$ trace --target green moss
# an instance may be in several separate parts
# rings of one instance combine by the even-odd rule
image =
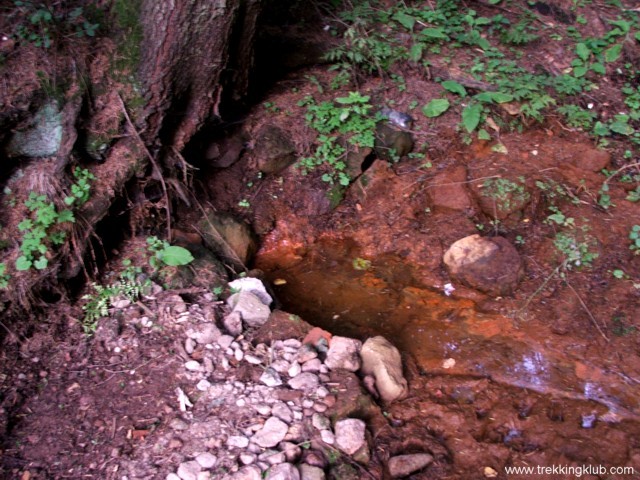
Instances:
[[[113,7],[113,11],[116,29],[119,30],[118,41],[118,54],[114,66],[119,72],[131,74],[135,72],[140,60],[140,47],[143,37],[142,25],[140,21],[140,14],[141,0],[116,0]]]

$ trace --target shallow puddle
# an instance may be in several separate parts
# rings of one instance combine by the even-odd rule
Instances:
[[[284,242],[260,253],[257,266],[268,273],[268,279],[275,283],[276,294],[284,309],[298,314],[309,322],[338,334],[362,339],[374,335],[383,335],[393,342],[400,350],[413,356],[422,370],[434,374],[486,377],[500,384],[529,389],[558,398],[595,401],[609,409],[602,420],[640,419],[640,386],[609,365],[600,366],[584,359],[585,346],[575,339],[560,337],[542,328],[499,315],[479,312],[472,301],[448,296],[442,291],[420,285],[416,279],[414,267],[393,256],[373,259],[361,259],[355,243],[342,240],[322,240],[311,246],[291,245]]]

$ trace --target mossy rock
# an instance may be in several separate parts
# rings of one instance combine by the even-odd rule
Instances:
[[[211,212],[200,222],[198,226],[207,247],[224,261],[230,264],[235,269],[239,271],[243,271],[253,258],[257,249],[257,245],[254,233],[248,225],[226,214],[220,214],[215,212]]]

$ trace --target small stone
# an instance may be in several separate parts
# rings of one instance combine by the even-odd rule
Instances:
[[[211,480],[211,473],[207,471],[204,471],[197,474],[197,480]]]
[[[323,442],[329,445],[333,445],[335,442],[335,437],[334,433],[330,430],[321,430],[320,433],[321,438]]]
[[[291,388],[295,390],[300,390],[310,392],[316,389],[319,384],[319,380],[318,376],[314,374],[309,372],[305,372],[300,374],[295,377],[290,379],[288,383]]]
[[[177,474],[173,473],[169,473],[165,478],[165,480],[180,480],[180,478]]]
[[[198,324],[187,331],[187,335],[194,340],[199,344],[211,344],[218,340],[222,334],[215,324],[211,322]]]
[[[217,344],[224,350],[225,350],[233,343],[234,339],[232,336],[228,335],[221,335],[217,340]]]
[[[392,478],[402,478],[420,470],[427,466],[433,462],[433,456],[425,453],[419,454],[411,454],[395,456],[389,459],[388,466],[390,474]]]
[[[209,469],[213,468],[217,461],[217,457],[211,453],[205,452],[196,456],[195,460],[196,460],[201,467],[205,469]]]
[[[297,354],[297,359],[299,363],[303,364],[309,361],[318,357],[318,353],[314,346],[310,344],[303,344],[300,348]]]
[[[170,421],[169,425],[173,430],[182,431],[186,430],[190,427],[189,426],[185,421],[179,418],[174,418],[174,419]]]
[[[230,447],[240,448],[242,449],[246,448],[249,444],[249,440],[247,437],[241,436],[230,436],[227,440],[227,445]]]
[[[288,370],[288,374],[290,377],[294,377],[301,373],[302,369],[300,364],[296,361],[294,361],[291,365]]]
[[[322,386],[321,386],[316,390],[316,394],[318,398],[322,398],[323,399],[328,396],[330,392],[329,391],[326,387]]]
[[[262,364],[262,360],[259,358],[253,355],[252,355],[249,354],[244,356],[245,361],[246,361],[251,364],[256,365]]]
[[[307,432],[307,427],[301,423],[295,423],[290,426],[288,431],[284,439],[286,441],[295,443],[299,443],[308,439]]]
[[[299,472],[300,472],[301,480],[325,480],[326,478],[325,474],[322,468],[304,463],[298,466]]]
[[[315,450],[305,450],[302,457],[301,461],[302,463],[317,467],[324,470],[328,464],[327,460],[321,451]]]
[[[325,412],[328,408],[326,404],[318,402],[315,402],[313,406],[313,410],[317,412],[321,413]]]
[[[185,350],[189,355],[193,354],[194,350],[195,350],[196,342],[191,338],[187,338],[185,341]]]
[[[302,365],[302,371],[305,372],[312,372],[316,373],[319,372],[322,365],[322,362],[317,357],[306,362]]]
[[[265,478],[268,480],[300,480],[300,474],[296,467],[291,464],[287,463],[283,463],[274,466],[269,469]]]
[[[286,373],[290,367],[290,363],[282,359],[279,359],[271,363],[270,368],[271,368],[279,373]]]
[[[249,453],[241,453],[239,457],[240,462],[244,465],[250,465],[252,464],[256,461],[257,457],[255,454]]]
[[[293,339],[287,339],[282,342],[285,347],[289,347],[297,350],[298,349],[302,346],[302,344],[299,340],[295,339],[291,338]]]
[[[192,360],[185,363],[184,366],[187,370],[194,371],[199,371],[201,370],[201,366],[199,362],[194,360]]]
[[[259,414],[264,415],[270,415],[271,411],[271,407],[270,406],[263,403],[255,405],[254,404],[254,408]]]
[[[239,312],[236,311],[231,313],[223,318],[222,323],[223,328],[231,335],[235,337],[241,334],[243,329],[242,326],[242,318]]]
[[[244,353],[241,349],[237,348],[239,349],[234,350],[234,357],[239,363],[244,357]]]
[[[182,480],[197,480],[198,474],[203,469],[197,461],[188,461],[180,464],[178,468],[177,473],[178,477]]]
[[[293,418],[293,415],[291,410],[285,403],[281,402],[277,402],[272,406],[271,411],[272,415],[278,418],[287,423],[291,422]]]
[[[336,445],[340,450],[349,455],[355,454],[366,442],[366,424],[361,419],[343,419],[335,423],[335,433]]]
[[[258,466],[254,465],[248,465],[243,467],[235,473],[229,476],[225,477],[225,480],[262,480],[262,471]]]
[[[281,442],[278,447],[284,454],[287,462],[292,463],[296,463],[299,458],[300,458],[302,451],[301,447],[291,442]]]
[[[200,391],[206,391],[211,387],[211,383],[207,380],[205,379],[201,379],[196,386],[196,388]]]
[[[483,469],[483,473],[486,478],[494,478],[498,477],[498,472],[494,469],[491,467],[488,466]]]
[[[285,453],[280,451],[269,449],[264,452],[258,456],[258,461],[263,461],[271,465],[275,465],[280,464],[285,462]]]
[[[235,404],[239,407],[243,407],[246,406],[246,400],[242,398],[236,400]]]
[[[321,413],[314,413],[312,416],[312,424],[316,429],[321,430],[329,430],[331,427],[331,423],[329,419],[325,416],[320,414]]]
[[[313,407],[314,403],[315,402],[311,399],[308,398],[303,400],[302,405],[303,408],[309,408]]]
[[[270,387],[278,386],[283,384],[279,374],[272,368],[268,367],[263,373],[260,378],[261,382]]]
[[[278,418],[271,416],[265,423],[262,429],[252,437],[252,441],[258,445],[265,448],[269,448],[273,447],[282,441],[285,437],[289,429],[288,425]]]
[[[293,416],[294,420],[298,421],[302,419],[303,417],[303,413],[300,411],[297,410],[293,412]]]
[[[344,369],[353,372],[360,370],[360,351],[362,344],[359,340],[338,336],[334,336],[331,340],[325,363],[330,369]]]

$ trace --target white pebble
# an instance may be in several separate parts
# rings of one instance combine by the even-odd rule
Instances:
[[[199,362],[194,360],[184,363],[186,364],[184,365],[187,370],[194,371],[199,371],[201,370],[201,366]]]
[[[331,430],[323,430],[320,432],[322,441],[330,445],[334,444],[335,440],[335,436]]]
[[[294,361],[291,365],[288,370],[288,374],[290,377],[294,377],[300,374],[302,369],[300,365],[297,361]]]
[[[262,362],[262,360],[255,356],[251,355],[245,355],[244,358],[248,363],[255,365],[261,364]]]
[[[211,387],[211,383],[207,380],[205,379],[201,379],[196,386],[196,388],[200,391],[206,391]]]

